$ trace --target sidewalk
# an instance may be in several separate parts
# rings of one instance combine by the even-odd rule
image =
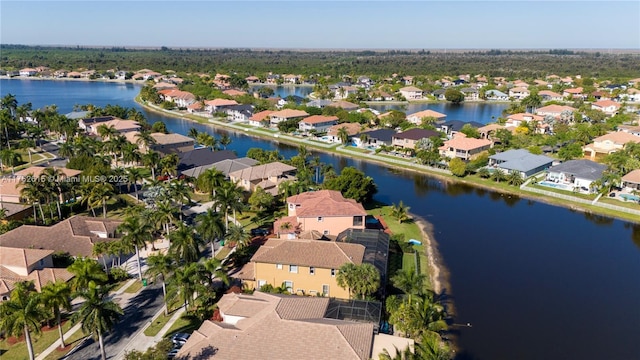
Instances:
[[[116,359],[122,359],[127,352],[136,351],[144,352],[150,348],[156,346],[164,337],[167,332],[182,315],[185,311],[184,306],[175,311],[169,320],[157,334],[153,337],[145,335],[144,332],[155,320],[155,319],[164,314],[164,307],[144,326],[138,331],[138,333],[121,352],[114,357]]]
[[[112,295],[114,300],[115,301],[120,304],[120,306],[124,308],[130,299],[139,293],[132,294],[124,293],[124,291],[138,279],[133,278],[135,279],[131,279],[126,283],[116,292]],[[58,348],[59,348],[60,344],[59,339],[58,339],[53,343],[35,358],[37,360],[43,360]],[[67,339],[80,330],[82,324],[78,323],[72,327],[64,334],[64,338]]]

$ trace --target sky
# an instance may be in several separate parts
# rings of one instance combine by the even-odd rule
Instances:
[[[640,49],[640,1],[548,1],[542,0],[478,1],[249,1],[60,1],[0,0],[0,44],[48,45],[178,47],[217,48],[364,49]]]

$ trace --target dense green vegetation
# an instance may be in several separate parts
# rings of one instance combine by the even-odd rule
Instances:
[[[471,73],[481,73],[491,76],[542,76],[550,73],[614,78],[636,76],[640,71],[640,60],[637,54],[611,54],[579,52],[564,50],[536,51],[508,51],[494,50],[481,52],[379,51],[292,51],[288,50],[272,51],[268,50],[260,51],[244,49],[141,49],[119,48],[47,47],[2,44],[0,65],[3,69],[45,66],[55,69],[63,68],[68,70],[83,68],[100,70],[115,69],[135,70],[145,68],[161,71],[169,70],[189,72],[254,74],[260,76],[269,72],[280,73],[293,73],[305,75],[320,74],[338,77],[347,74],[351,75],[388,76],[393,73],[413,75],[428,73],[436,76],[448,74]]]

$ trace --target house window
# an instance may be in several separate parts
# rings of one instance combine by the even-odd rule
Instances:
[[[329,294],[329,285],[325,285],[327,284],[323,285],[322,286],[322,292],[323,296],[329,296],[330,292]]]
[[[335,277],[336,273],[336,269],[331,269],[331,276],[334,277]]]
[[[282,264],[276,264],[276,269],[281,270],[282,270]]]
[[[329,235],[330,231],[329,233],[329,230],[324,230],[323,233],[325,235]]]
[[[354,216],[353,219],[353,226],[362,226],[363,222],[363,216]]]
[[[323,218],[322,217],[318,217],[317,220],[318,222],[322,222],[323,220]]]
[[[292,273],[298,273],[298,266],[296,265],[289,265],[289,272]]]
[[[293,293],[293,282],[291,281],[284,281],[285,288],[291,293]]]
[[[314,275],[315,273],[315,267],[309,267],[309,273],[310,275]]]

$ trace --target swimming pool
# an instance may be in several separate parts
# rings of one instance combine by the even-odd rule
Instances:
[[[563,184],[551,182],[549,181],[541,181],[543,182],[539,182],[538,185],[549,187],[556,188],[563,190],[572,191],[573,189],[571,186]]]
[[[636,202],[640,201],[640,197],[635,195],[627,194],[619,194],[619,196],[628,201],[636,201]]]

